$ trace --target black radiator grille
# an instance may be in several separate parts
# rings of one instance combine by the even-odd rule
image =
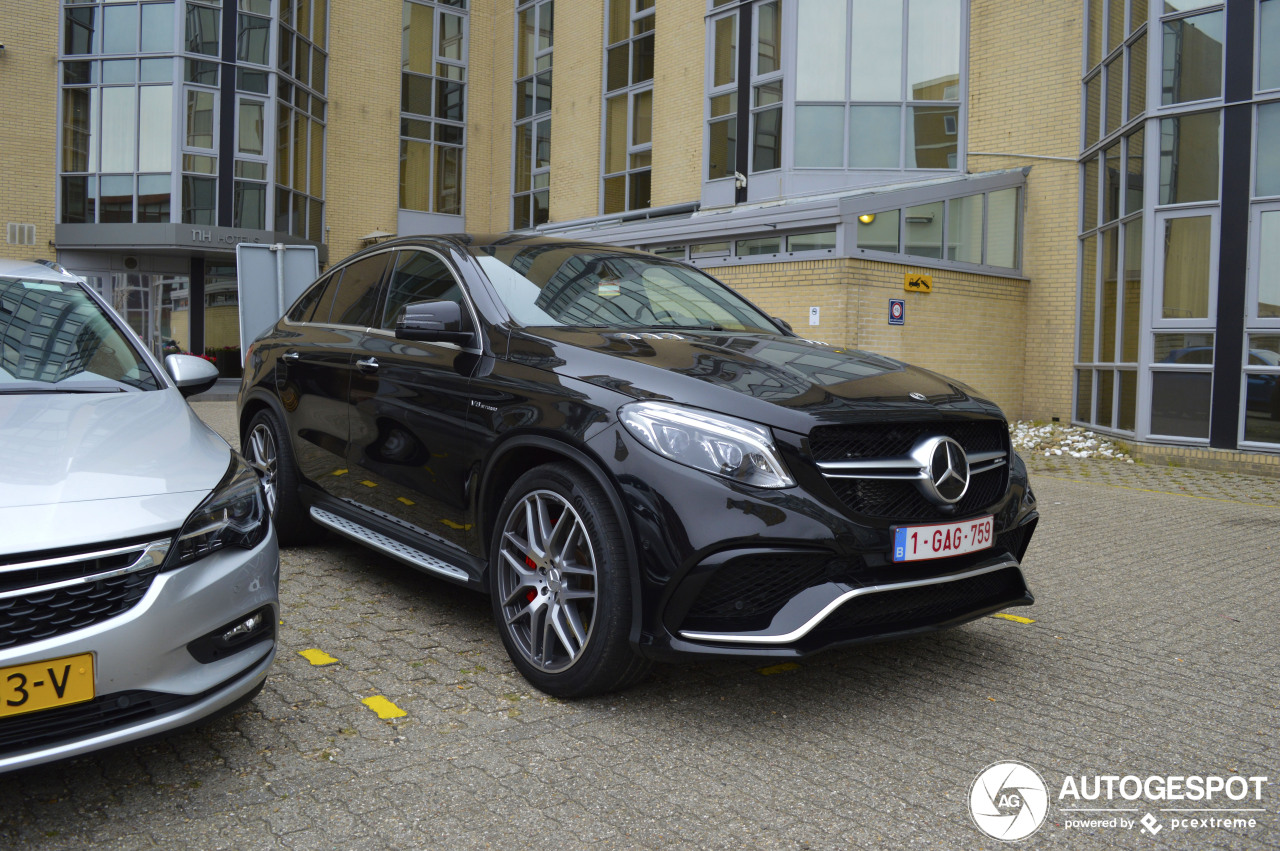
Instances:
[[[167,548],[167,541],[161,540],[152,551],[153,558],[143,558],[149,544],[105,545],[89,551],[36,554],[8,558],[0,568],[0,643],[1,649],[61,635],[99,623],[126,611],[143,598],[158,573]],[[136,570],[112,576],[103,574],[126,569],[135,564],[139,565]]]
[[[925,498],[913,482],[872,479],[828,478],[828,482],[837,496],[850,511],[861,515],[907,521],[938,519],[975,514],[998,501],[1006,490],[1007,467],[1000,467],[972,476],[967,492],[955,506],[954,511],[946,512]]]
[[[1010,448],[1007,426],[1000,420],[973,420],[827,426],[815,427],[809,438],[810,453],[817,462],[903,458],[921,441],[929,437],[946,436],[956,440],[970,456],[978,453],[1003,452],[1008,459]],[[853,514],[905,522],[940,520],[980,513],[1000,500],[1008,486],[1008,463],[972,475],[966,493],[957,504],[945,508],[929,501],[913,481],[903,480],[826,476],[827,482],[840,502]]]
[[[42,747],[85,738],[120,728],[137,725],[153,718],[173,712],[203,699],[204,695],[175,695],[141,691],[127,691],[100,697],[88,702],[61,708],[35,712],[0,721],[0,757],[38,749]]]

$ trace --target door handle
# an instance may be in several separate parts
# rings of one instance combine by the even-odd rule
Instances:
[[[379,364],[375,357],[369,357],[369,358],[357,361],[356,364],[361,371],[368,372],[374,372],[379,368]]]
[[[300,354],[295,351],[286,351],[281,357],[281,359],[289,363],[294,363],[300,361]]]

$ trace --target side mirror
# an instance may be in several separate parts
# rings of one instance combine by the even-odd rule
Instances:
[[[204,359],[193,355],[179,354],[170,354],[165,357],[164,364],[166,371],[176,384],[183,397],[190,397],[206,391],[213,387],[219,377],[219,372],[216,366]]]
[[[788,332],[794,333],[792,326],[786,321],[777,316],[771,317],[773,321],[783,327]]]
[[[395,328],[395,337],[401,339],[428,342],[450,342],[465,346],[473,342],[474,332],[464,329],[464,315],[460,303],[452,301],[415,302],[406,306],[402,315]]]

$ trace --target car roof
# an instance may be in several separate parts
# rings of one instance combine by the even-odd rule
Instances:
[[[0,258],[0,277],[21,278],[21,279],[65,283],[80,283],[81,279],[71,274],[57,264],[47,265],[43,262],[35,261],[12,260]]]
[[[342,263],[352,258],[388,248],[417,244],[427,240],[448,242],[459,249],[474,255],[488,253],[487,249],[506,247],[557,246],[598,251],[615,252],[647,257],[653,256],[645,252],[606,243],[593,242],[517,232],[502,233],[463,233],[404,235],[374,245],[338,262]]]

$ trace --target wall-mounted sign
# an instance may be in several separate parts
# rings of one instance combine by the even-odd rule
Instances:
[[[889,317],[888,321],[890,325],[905,325],[905,300],[901,299],[890,299],[889,306]]]
[[[820,308],[817,306],[811,306],[809,309],[809,326],[816,326],[820,325]]]
[[[904,290],[911,292],[915,292],[928,293],[932,291],[932,276],[928,274],[908,272],[904,274]]]

